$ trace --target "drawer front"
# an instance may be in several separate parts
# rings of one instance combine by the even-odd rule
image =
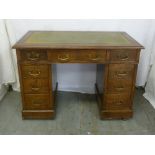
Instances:
[[[25,101],[25,102],[23,106],[24,110],[48,110],[52,108],[52,104],[50,103],[50,99],[48,94],[38,94],[40,95],[36,94],[26,94],[24,95]]]
[[[49,70],[48,65],[39,65],[35,64],[37,65],[21,65],[22,74],[23,78],[47,78],[48,76],[48,68]]]
[[[104,102],[104,106],[103,108],[107,110],[124,110],[131,109],[132,107],[132,105],[130,100],[130,96],[129,94],[125,94],[121,93],[123,94],[106,94],[105,97]]]
[[[108,78],[111,80],[123,79],[130,80],[133,78],[134,72],[134,68],[135,68],[133,64],[109,64],[109,71]]]
[[[49,50],[48,53],[48,60],[53,62],[54,63],[70,63],[68,62],[73,63],[95,63],[99,62],[101,63],[106,61],[106,51],[104,50],[56,50],[52,51],[54,50]]]
[[[23,79],[23,83],[24,93],[48,93],[49,91],[49,83],[48,79]]]
[[[21,60],[24,61],[35,62],[47,60],[47,55],[46,51],[36,50],[24,50],[20,52]]]
[[[108,80],[107,87],[106,91],[109,93],[114,93],[127,92],[131,92],[132,84],[132,80],[125,80],[119,79],[121,80]]]
[[[112,50],[108,51],[110,52],[110,61],[113,62],[124,62],[128,61],[135,62],[137,61],[137,51],[135,50]]]

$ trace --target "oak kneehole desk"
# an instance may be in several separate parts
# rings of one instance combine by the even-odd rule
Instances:
[[[56,92],[58,85],[55,72],[56,71],[55,66],[56,63],[82,63],[83,65],[87,63],[93,63],[97,64],[96,84],[95,85],[96,93],[99,109],[101,119],[126,119],[132,117],[133,113],[132,107],[133,103],[134,91],[137,68],[140,50],[144,47],[124,32],[102,32],[58,31],[30,31],[12,47],[16,49],[19,73],[23,106],[22,115],[24,119],[45,119],[54,118],[56,105],[55,104]]]

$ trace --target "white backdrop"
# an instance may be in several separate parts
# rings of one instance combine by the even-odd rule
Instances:
[[[13,65],[14,64],[12,58],[11,47],[8,36],[8,34],[5,22],[4,20],[0,20],[0,101],[6,92],[7,91],[5,85],[9,83],[14,83],[16,82],[15,71]]]
[[[148,75],[147,83],[146,84],[144,96],[153,106],[155,109],[155,32],[154,35],[152,47],[151,52],[152,50],[151,56],[149,57],[151,57],[150,62],[151,68],[150,66],[150,71]],[[154,22],[155,24],[155,21]]]
[[[51,31],[58,30],[78,30],[85,31],[83,30],[92,31],[125,31],[133,37],[143,45],[145,46],[145,50],[142,50],[140,58],[136,83],[137,86],[144,86],[147,79],[149,69],[150,65],[150,58],[153,41],[154,29],[155,24],[154,20],[6,20],[6,25],[8,30],[8,34],[11,44],[12,45],[24,35],[27,31],[32,30],[53,30]],[[96,79],[96,65],[88,65],[84,66],[82,65],[76,64],[74,65],[57,65],[57,74],[59,85],[59,90],[69,90],[82,92],[93,93],[94,91],[94,86],[91,84],[94,84]],[[19,90],[19,83],[17,82],[13,85],[15,90]],[[14,53],[13,61],[16,61],[15,55]],[[15,63],[15,70],[17,75],[17,69]]]

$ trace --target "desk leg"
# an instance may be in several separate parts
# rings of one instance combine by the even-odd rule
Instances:
[[[51,66],[49,73],[50,75],[50,83],[51,81],[50,85],[51,89],[49,90],[51,90],[50,95],[51,93],[51,97],[53,104],[53,119],[55,117],[56,113],[56,106],[57,92],[58,87],[57,76],[56,64],[49,65]]]
[[[107,65],[101,64],[97,64],[96,84],[95,83],[96,96],[99,110],[100,114],[100,117],[102,117],[102,112],[104,105],[103,107],[104,101],[103,102],[104,97],[104,90],[106,82],[107,74],[107,67],[108,69]]]

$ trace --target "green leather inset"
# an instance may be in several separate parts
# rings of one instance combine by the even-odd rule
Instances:
[[[32,44],[38,44],[42,43],[46,44],[83,44],[81,45],[88,44],[97,44],[114,45],[129,45],[130,43],[121,33],[117,32],[71,32],[57,31],[59,32],[54,31],[56,32],[33,32],[25,41],[25,43]]]

